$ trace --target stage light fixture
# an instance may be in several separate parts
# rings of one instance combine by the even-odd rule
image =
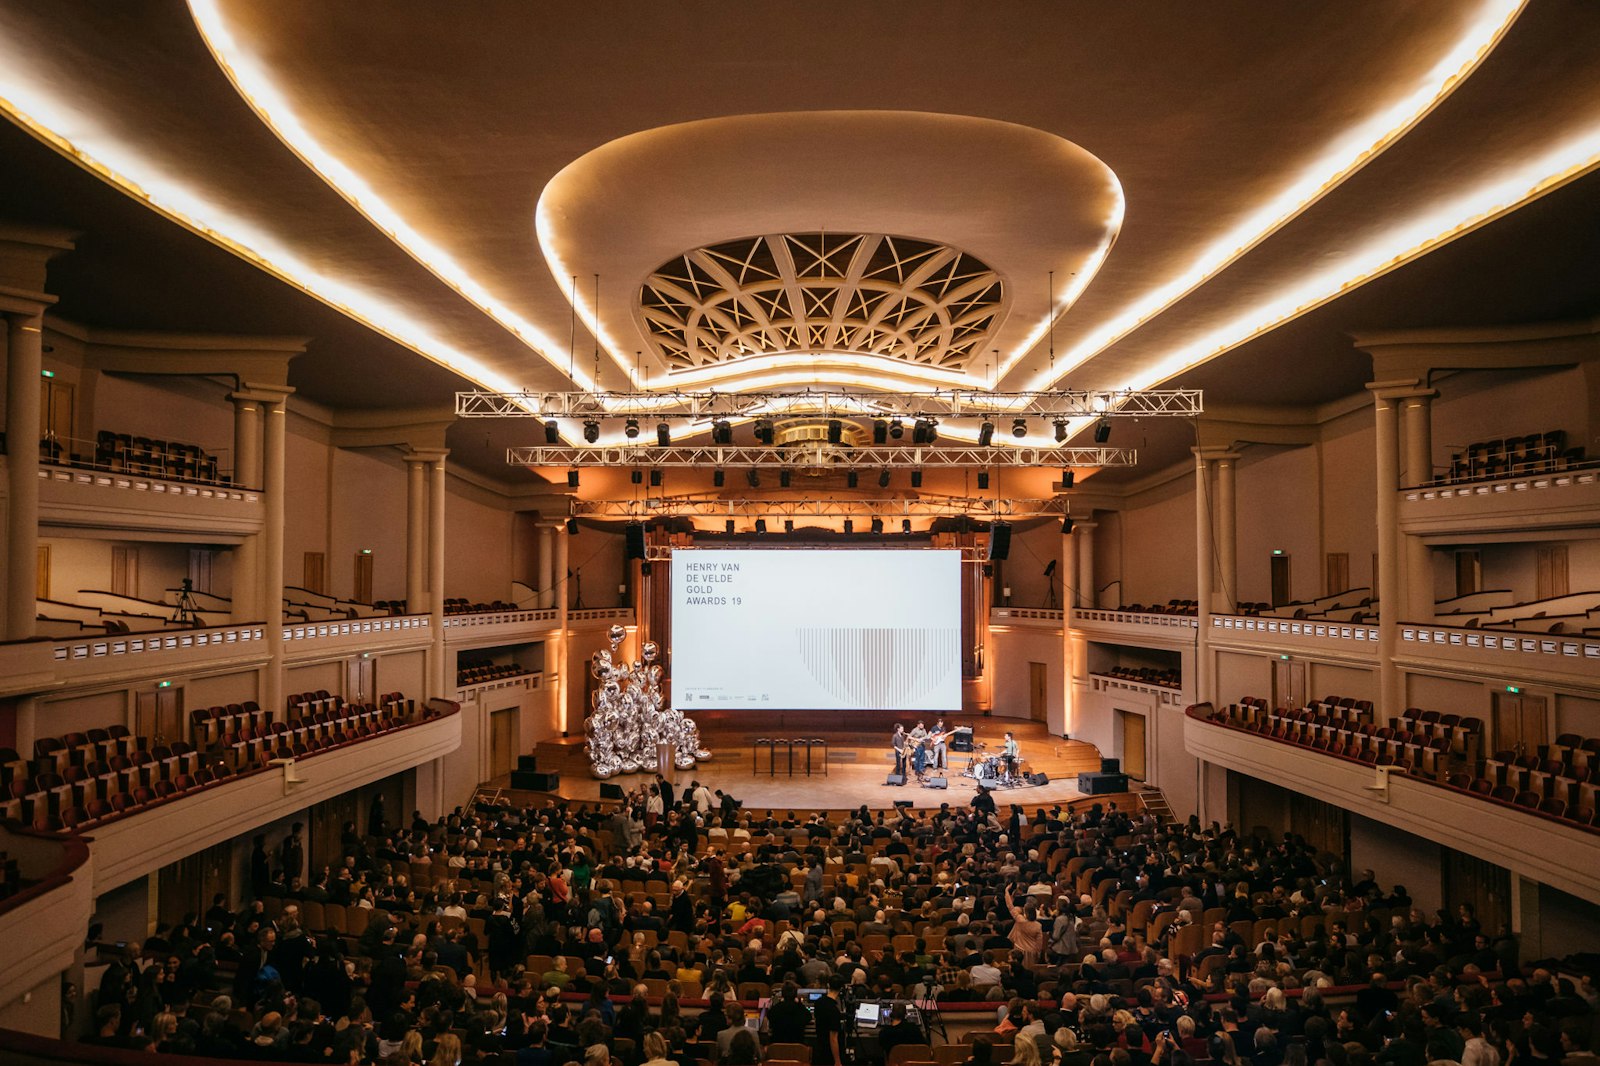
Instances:
[[[895,419],[890,422],[889,429],[889,436],[896,440],[902,439],[904,432],[904,427],[901,419]]]
[[[990,483],[990,476],[988,471],[980,471],[977,476],[977,488],[980,490],[988,490]]]
[[[792,534],[794,531],[794,521],[791,519],[785,519],[784,526],[785,533]]]
[[[725,486],[725,470],[718,468],[713,471],[713,486],[719,488]]]
[[[888,487],[890,480],[890,474],[888,468],[883,468],[880,472],[878,479],[878,486],[881,488]]]
[[[568,518],[566,525],[566,530],[568,534],[574,536],[578,534],[579,530],[578,520],[575,518]]]
[[[930,443],[927,436],[927,421],[919,418],[913,423],[912,440],[913,445],[922,445]]]
[[[779,478],[780,487],[786,488],[790,487],[791,481],[791,472],[786,469],[780,471]]]
[[[1068,422],[1064,419],[1056,419],[1053,424],[1054,426],[1054,438],[1057,443],[1062,443],[1067,440],[1068,432]]]
[[[1069,469],[1063,471],[1062,483],[1063,489],[1069,489],[1073,487],[1075,483],[1075,471]]]
[[[711,434],[712,443],[716,445],[730,445],[732,441],[732,425],[726,420],[720,419],[713,422]]]
[[[671,446],[671,436],[669,424],[663,421],[658,423],[656,431],[658,446],[664,448]]]
[[[829,419],[826,425],[828,443],[836,445],[841,443],[842,439],[842,422],[837,419]]]
[[[558,423],[554,420],[548,420],[544,423],[545,439],[547,445],[558,445],[560,442],[560,437]]]
[[[884,529],[883,519],[875,516],[871,521],[871,531],[875,534],[881,534]]]
[[[731,519],[725,520],[725,532],[732,535],[735,531],[735,522]]]
[[[1016,438],[1021,438],[1025,436],[1027,432],[1027,423],[1025,418],[1017,418],[1013,420],[1012,429],[1012,435]]]
[[[774,426],[772,420],[763,418],[756,421],[754,425],[755,438],[759,443],[770,446],[774,439]]]
[[[630,477],[631,483],[637,485],[642,484],[643,480],[643,473],[640,469],[635,469],[630,472]]]
[[[912,526],[910,518],[902,519],[902,534],[910,534],[912,531]]]
[[[1096,425],[1093,436],[1096,444],[1103,444],[1107,442],[1111,434],[1111,423],[1109,419],[1102,418]]]
[[[751,488],[759,487],[760,483],[759,473],[756,468],[752,467],[746,470],[746,477],[747,483]]]
[[[765,534],[767,531],[767,521],[763,518],[758,518],[755,523],[755,531],[759,534]]]
[[[1073,531],[1074,521],[1070,516],[1063,519],[1061,530],[1063,534],[1069,534]]]
[[[592,444],[596,443],[599,438],[600,429],[598,421],[591,419],[587,419],[584,424],[583,437],[586,442]]]
[[[843,523],[843,532],[848,535],[853,533],[853,520],[846,518]]]
[[[912,488],[920,488],[922,485],[922,471],[919,469],[912,471],[910,481]]]
[[[579,470],[572,469],[567,472],[567,484],[569,488],[578,488],[580,479]]]
[[[993,422],[986,419],[981,425],[978,437],[978,444],[982,447],[987,447],[991,445],[995,429]]]
[[[888,442],[889,426],[888,422],[882,419],[876,419],[873,424],[873,434],[872,438],[875,445],[882,445]]]
[[[662,471],[659,469],[651,469],[649,476],[649,482],[652,487],[660,487],[662,484]]]
[[[634,439],[638,437],[640,432],[640,426],[638,420],[634,418],[630,418],[625,421],[624,433],[626,437],[630,439]]]
[[[854,470],[847,471],[847,487],[853,489],[858,488],[859,480],[858,472]]]
[[[939,424],[936,419],[928,418],[926,422],[925,434],[927,443],[932,444],[938,440],[938,430]]]

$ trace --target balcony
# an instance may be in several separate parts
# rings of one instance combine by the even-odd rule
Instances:
[[[1356,661],[1369,666],[1376,666],[1379,636],[1377,625],[1230,615],[1212,615],[1209,640],[1213,648],[1231,648],[1274,654],[1299,652],[1324,658]]]
[[[630,627],[636,624],[636,616],[634,607],[613,607],[609,608],[577,609],[568,611],[568,627],[572,630],[606,628],[612,625],[620,625]]]
[[[1591,688],[1600,672],[1600,639],[1564,635],[1513,632],[1401,623],[1395,658],[1400,664],[1492,677],[1546,682],[1560,685],[1577,683]]]
[[[554,608],[448,614],[444,619],[446,644],[464,649],[525,642],[542,639],[556,627],[559,612]]]
[[[1600,524],[1600,467],[1513,476],[1497,480],[1408,488],[1401,491],[1398,516],[1403,533],[1422,535],[1440,533],[1555,530]]]
[[[1095,609],[1076,609],[1073,614],[1072,628],[1089,640],[1133,646],[1163,648],[1188,648],[1193,647],[1198,621],[1194,615]]]
[[[257,490],[144,475],[44,464],[39,469],[40,522],[45,527],[106,529],[152,533],[211,534],[234,539],[261,532],[264,510],[261,495]]]
[[[432,641],[431,617],[427,615],[405,615],[297,624],[285,626],[284,637],[285,658],[288,663],[364,651],[392,651],[427,647]]]
[[[990,625],[994,627],[1011,627],[1060,631],[1064,623],[1064,610],[1054,609],[1019,607],[997,607],[990,610]]]
[[[11,1003],[49,978],[71,968],[94,908],[93,868],[88,847],[82,839],[31,832],[12,825],[0,825],[0,851],[15,861],[26,886],[21,892],[0,901],[0,940],[7,948],[0,960],[0,1004]]]
[[[1600,902],[1600,834],[1534,810],[1491,801],[1429,779],[1386,770],[1354,760],[1295,745],[1211,719],[1209,705],[1188,708],[1184,724],[1185,749],[1197,759],[1307,795],[1502,866],[1592,902]]]

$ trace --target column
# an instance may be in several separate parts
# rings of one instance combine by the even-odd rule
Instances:
[[[229,395],[234,407],[234,424],[233,481],[236,486],[258,489],[262,487],[261,453],[262,441],[261,407],[258,399],[252,392],[240,391]],[[259,597],[261,578],[261,534],[247,536],[233,549],[232,602],[232,620],[236,623],[262,621]]]
[[[433,638],[430,674],[433,694],[443,697],[453,692],[453,678],[446,678],[446,659],[444,616],[445,584],[445,507],[446,477],[445,458],[448,453],[441,451],[434,454],[431,467],[432,485],[430,496],[429,549],[429,606]]]
[[[1061,730],[1063,736],[1069,736],[1076,726],[1075,712],[1077,699],[1076,684],[1077,669],[1074,634],[1075,625],[1076,545],[1073,532],[1065,530],[1061,537],[1061,558],[1059,567],[1063,588],[1062,602],[1063,606],[1062,649],[1064,714]]]
[[[424,613],[428,608],[427,557],[428,502],[427,495],[427,456],[415,453],[406,455],[408,493],[407,498],[406,609],[408,614]]]
[[[1096,581],[1094,567],[1094,534],[1098,524],[1091,520],[1076,522],[1074,532],[1079,538],[1076,555],[1077,568],[1076,581],[1079,592],[1079,606],[1088,609],[1094,609],[1098,607]]]
[[[570,537],[562,529],[554,532],[555,553],[553,589],[557,613],[554,658],[547,652],[545,666],[547,684],[551,682],[555,694],[557,711],[555,722],[563,737],[569,734],[571,717],[569,703],[567,658],[569,653],[569,615],[570,595],[568,578],[569,566]]]
[[[1196,458],[1196,520],[1197,630],[1195,675],[1196,681],[1195,702],[1213,701],[1212,668],[1209,650],[1213,588],[1213,552],[1209,461],[1200,448],[1193,450]]]
[[[285,478],[286,402],[291,389],[281,388],[275,400],[261,404],[264,429],[262,486],[265,504],[260,563],[261,573],[260,600],[269,655],[262,691],[262,706],[277,716],[285,711],[283,684],[284,659],[283,556],[286,482]]]
[[[41,430],[42,314],[9,314],[6,430],[8,443],[7,598],[5,637],[9,640],[25,640],[35,635],[37,610],[39,499],[38,479]]]
[[[1216,541],[1221,599],[1217,605],[1223,613],[1237,614],[1238,593],[1237,582],[1237,555],[1235,469],[1237,455],[1230,453],[1216,457],[1216,488],[1215,499]]]
[[[1394,390],[1368,385],[1374,396],[1376,440],[1376,538],[1378,561],[1379,651],[1379,689],[1375,720],[1382,721],[1401,713],[1404,705],[1398,668],[1395,663],[1399,617],[1404,611],[1397,525],[1399,467],[1398,414]]]
[[[555,562],[554,558],[556,530],[549,524],[541,524],[538,528],[537,555],[537,587],[536,606],[541,609],[548,609],[555,606]]]
[[[1406,393],[1402,401],[1405,467],[1403,485],[1416,486],[1431,482],[1433,475],[1431,427],[1431,400],[1437,396],[1437,390],[1418,390]]]

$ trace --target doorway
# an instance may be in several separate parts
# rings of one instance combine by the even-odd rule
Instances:
[[[1509,922],[1510,872],[1502,867],[1442,846],[1442,875],[1443,903],[1448,911],[1453,912],[1464,903],[1472,905],[1482,929],[1492,931]]]
[[[137,547],[125,546],[113,546],[111,550],[111,592],[116,595],[138,598],[138,571],[139,553]]]
[[[326,563],[325,552],[304,552],[303,564],[302,587],[308,591],[319,594],[325,594],[326,570]]]
[[[376,685],[376,660],[370,657],[358,657],[347,662],[346,691],[345,696],[348,701],[358,704],[375,702],[377,690]]]
[[[1281,606],[1290,602],[1292,598],[1291,585],[1290,557],[1286,554],[1275,554],[1270,557],[1270,575],[1271,601],[1273,606]]]
[[[1496,750],[1514,750],[1519,756],[1537,753],[1541,746],[1548,742],[1547,723],[1547,704],[1545,698],[1511,693],[1496,693],[1494,699],[1494,746]]]
[[[1122,727],[1122,744],[1121,769],[1129,778],[1142,782],[1147,779],[1147,744],[1146,721],[1145,715],[1118,709],[1117,714]]]
[[[1029,662],[1029,694],[1030,718],[1035,721],[1043,722],[1047,720],[1048,671],[1046,663]]]
[[[1455,585],[1457,597],[1474,594],[1482,589],[1482,564],[1481,553],[1477,550],[1476,549],[1455,551]]]
[[[357,603],[368,604],[372,602],[373,567],[373,556],[371,550],[365,550],[356,553],[354,557],[354,577],[352,599]]]
[[[1279,660],[1274,663],[1272,703],[1274,708],[1289,708],[1298,709],[1306,706],[1306,663],[1290,660]]]
[[[1536,598],[1540,600],[1555,598],[1569,595],[1568,549],[1566,545],[1551,545],[1537,549]]]
[[[511,773],[519,753],[520,715],[518,709],[514,707],[492,712],[490,716],[490,757],[489,778],[496,780]]]
[[[137,693],[133,733],[138,736],[152,738],[152,746],[184,739],[182,723],[183,704],[181,688],[166,687]]]
[[[38,544],[36,591],[36,598],[43,600],[50,599],[51,584],[50,579],[51,549],[49,544]]]
[[[1350,588],[1349,567],[1349,554],[1345,552],[1326,554],[1325,584],[1324,595],[1332,595],[1346,591]]]

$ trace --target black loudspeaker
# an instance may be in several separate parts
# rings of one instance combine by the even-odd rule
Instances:
[[[949,744],[950,750],[960,752],[972,752],[974,748],[973,731],[969,728],[962,727],[955,730],[952,735]]]
[[[599,787],[601,800],[622,800],[626,797],[624,791],[621,786],[609,783],[602,782]]]
[[[903,786],[906,781],[906,775],[897,773],[891,773],[887,776],[886,785],[895,786]]]
[[[987,558],[991,560],[1004,560],[1008,559],[1011,534],[1011,528],[1008,524],[996,522],[992,525],[988,545]]]
[[[523,771],[535,771],[538,769],[537,764],[537,757],[532,754],[518,755],[517,764],[517,769]]]
[[[1035,785],[1044,785],[1050,783],[1047,774],[1040,772],[1029,774],[1028,776],[1030,784]]]
[[[514,770],[511,775],[511,787],[522,790],[546,792],[554,792],[559,788],[560,780],[560,773],[552,772],[547,773],[535,771]]]
[[[629,523],[625,528],[625,558],[629,560],[637,559],[642,560],[646,557],[644,526],[639,523]]]
[[[947,778],[941,777],[931,777],[925,782],[924,787],[935,789],[948,789],[948,782]]]
[[[1116,758],[1101,758],[1100,773],[1113,774],[1120,773],[1120,760]]]

